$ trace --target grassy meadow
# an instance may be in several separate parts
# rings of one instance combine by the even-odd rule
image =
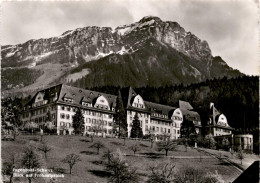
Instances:
[[[52,148],[47,154],[47,161],[44,157],[43,152],[37,151],[41,160],[41,168],[51,168],[55,172],[64,174],[64,178],[58,178],[54,179],[48,178],[36,178],[31,181],[37,183],[52,182],[87,183],[100,183],[107,182],[110,172],[106,171],[104,164],[107,160],[102,157],[107,150],[115,151],[119,148],[125,156],[125,159],[132,168],[137,169],[137,171],[140,176],[140,182],[145,182],[150,172],[149,167],[164,163],[171,163],[175,164],[174,170],[177,171],[184,167],[194,167],[205,170],[208,172],[220,174],[225,182],[232,182],[241,172],[234,167],[213,157],[203,153],[198,152],[196,149],[188,147],[186,152],[185,146],[179,145],[177,146],[176,150],[168,153],[168,157],[166,157],[164,151],[158,152],[155,142],[152,149],[150,141],[139,141],[126,139],[125,144],[123,139],[94,137],[92,142],[90,137],[76,136],[63,136],[51,135],[43,137],[43,141],[45,142]],[[12,154],[16,154],[17,157],[23,153],[24,149],[30,145],[36,149],[41,145],[40,136],[25,135],[21,135],[17,137],[16,141],[2,141],[2,162],[10,161],[9,160]],[[81,160],[80,162],[76,163],[72,170],[72,174],[69,174],[69,166],[60,161],[66,157],[65,156],[72,153],[79,155]],[[105,147],[100,149],[99,155],[95,148],[89,148],[93,143],[98,141],[102,142]],[[133,144],[138,144],[141,151],[137,151],[135,157],[133,152],[130,148]],[[27,178],[13,178],[14,182],[28,182]]]

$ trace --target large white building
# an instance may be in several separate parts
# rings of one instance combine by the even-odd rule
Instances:
[[[207,126],[206,125],[207,133],[210,134],[210,133],[214,136],[220,136],[233,134],[232,133],[233,128],[229,126],[228,121],[225,115],[224,114],[219,112],[214,105],[214,103],[210,103],[210,109],[209,120]]]
[[[112,131],[114,120],[113,118],[115,113],[117,96],[78,88],[62,84],[38,91],[28,104],[24,106],[24,110],[22,112],[22,120],[24,123],[33,122],[37,123],[40,127],[44,125],[48,111],[51,113],[51,120],[57,131],[57,134],[73,134],[72,118],[78,108],[82,111],[84,118],[84,134],[89,133],[96,133],[100,135],[112,135]],[[144,135],[150,134],[159,137],[162,135],[167,135],[172,139],[176,139],[180,137],[180,129],[184,118],[188,119],[193,122],[194,125],[198,134],[201,132],[201,123],[199,114],[193,110],[192,106],[187,102],[179,101],[179,107],[175,107],[144,101],[141,95],[139,95],[130,87],[121,90],[123,103],[125,108],[128,127],[128,136],[130,136],[132,122],[136,113],[139,118],[141,127]]]
[[[196,132],[199,134],[201,131],[201,126],[200,117],[198,113],[191,110],[193,109],[189,103],[183,101],[179,101],[179,108],[173,107],[167,105],[163,105],[146,101],[143,100],[142,96],[138,94],[130,87],[123,89],[122,96],[127,115],[128,132],[128,136],[130,136],[131,129],[135,114],[137,113],[140,121],[140,125],[142,128],[143,134],[146,135],[151,134],[157,136],[155,137],[159,137],[162,135],[168,135],[172,139],[178,139],[180,136],[180,128],[185,116],[190,119],[194,124],[196,128]],[[186,104],[191,107],[188,108],[183,104]]]
[[[82,111],[84,118],[84,133],[99,133],[111,135],[112,134],[113,116],[115,113],[116,100],[116,96],[108,94],[92,91],[60,84],[56,86],[37,92],[30,102],[25,106],[23,111],[22,120],[25,123],[30,122],[34,122],[40,125],[39,126],[43,125],[46,121],[47,112],[50,111],[53,124],[57,130],[57,134],[70,134],[73,132],[72,121],[72,117],[75,113],[78,108]]]

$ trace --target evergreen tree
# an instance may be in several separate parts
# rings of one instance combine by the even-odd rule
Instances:
[[[123,102],[120,90],[118,90],[118,95],[116,103],[116,114],[114,115],[114,119],[116,124],[119,128],[119,136],[123,136],[126,134],[123,132],[127,131],[127,127],[126,114],[124,109]]]
[[[194,122],[190,120],[184,116],[183,119],[183,121],[181,125],[180,132],[181,138],[190,138],[191,136],[196,134],[195,127],[193,123]]]
[[[76,134],[80,134],[82,132],[82,128],[84,128],[84,117],[80,109],[78,108],[75,114],[72,118],[73,118],[72,125],[74,129],[75,133]]]
[[[140,122],[137,112],[134,117],[134,119],[132,123],[133,123],[130,136],[132,138],[142,138],[143,136],[142,128],[140,126]]]

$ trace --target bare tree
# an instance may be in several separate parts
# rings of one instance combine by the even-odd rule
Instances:
[[[168,163],[164,163],[154,167],[150,167],[151,174],[148,177],[147,183],[159,183],[157,182],[164,183],[169,183],[174,181],[174,171],[175,165],[173,164]]]
[[[107,149],[104,154],[103,157],[103,158],[107,159],[108,164],[110,164],[111,159],[112,155],[112,153],[110,149]]]
[[[61,161],[64,163],[68,164],[69,166],[69,171],[70,175],[72,173],[72,169],[75,164],[80,161],[81,161],[80,157],[77,155],[73,153],[68,155]]]
[[[151,145],[150,147],[153,148],[154,140],[154,135],[151,135],[150,139]]]
[[[104,148],[103,142],[102,144],[100,141],[97,141],[97,142],[91,145],[90,148],[96,148],[97,150],[97,154],[99,154],[99,150],[102,148]]]
[[[136,152],[139,151],[140,151],[140,146],[139,148],[138,144],[135,144],[131,146],[130,149],[134,152],[134,156]]]
[[[10,176],[9,181],[11,183],[12,183],[12,182],[14,171],[16,161],[15,159],[15,155],[11,155],[10,161],[8,162],[3,163],[3,167],[2,171],[3,175],[5,175]]]
[[[162,151],[163,149],[165,152],[166,157],[168,155],[168,151],[173,151],[175,150],[177,146],[176,142],[172,141],[169,139],[164,139],[166,140],[157,143],[158,149],[158,151]]]
[[[139,178],[136,172],[136,169],[132,169],[125,160],[120,150],[117,150],[117,152],[113,153],[110,159],[110,163],[107,163],[106,165],[106,169],[111,172],[111,176],[109,178],[109,182],[114,183],[134,183],[138,182]]]
[[[39,146],[38,150],[43,152],[45,156],[46,161],[47,159],[47,154],[50,150],[51,152],[51,147],[46,144],[47,143],[42,143],[40,147]]]
[[[22,156],[21,163],[22,167],[29,169],[33,169],[41,167],[40,166],[40,159],[39,157],[33,149],[33,147],[27,147],[24,152]],[[33,177],[28,176],[29,183],[31,183],[31,180]]]

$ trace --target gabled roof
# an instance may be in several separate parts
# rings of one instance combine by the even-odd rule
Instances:
[[[179,100],[179,108],[188,110],[192,110],[193,108],[190,103],[185,101]]]
[[[160,114],[167,115],[168,119],[170,117],[173,112],[176,108],[175,107],[159,104],[147,101],[144,101],[145,109],[136,108],[131,105],[132,100],[133,102],[134,97],[138,95],[133,89],[132,87],[129,87],[121,89],[121,93],[124,105],[125,108],[132,109],[137,111],[151,113],[155,113],[155,112]],[[164,120],[166,119],[164,118],[158,117],[156,118],[160,118]]]
[[[31,106],[34,102],[39,92],[40,93],[44,93],[44,97],[43,97],[46,101],[47,99],[49,103],[50,102],[50,98],[56,96],[56,94],[60,93],[60,92],[62,85],[63,84],[58,84],[60,85],[57,85],[50,87],[49,88],[40,90],[35,93],[34,94],[32,98],[25,106]]]
[[[149,111],[154,112],[161,114],[163,114],[169,116],[170,116],[170,112],[176,109],[177,108],[166,105],[159,104],[146,101],[144,101],[146,106],[147,107]]]
[[[198,112],[185,109],[180,108],[180,109],[182,112],[183,116],[185,116],[185,118],[190,119],[194,120],[192,119],[194,119],[198,121],[202,120],[200,118],[200,116]]]
[[[102,95],[107,99],[110,106],[115,107],[116,103],[116,100],[117,96],[104,93],[88,90],[80,88],[78,88],[66,85],[63,84],[62,86],[58,100],[58,102],[64,102],[63,100],[63,96],[71,96],[74,104],[80,104],[81,106],[82,99],[87,102],[93,103],[98,97]]]
[[[121,90],[121,94],[123,102],[125,108],[130,107],[131,107],[131,101],[133,97],[137,95],[137,94],[133,89],[132,87],[127,87],[122,89]]]

